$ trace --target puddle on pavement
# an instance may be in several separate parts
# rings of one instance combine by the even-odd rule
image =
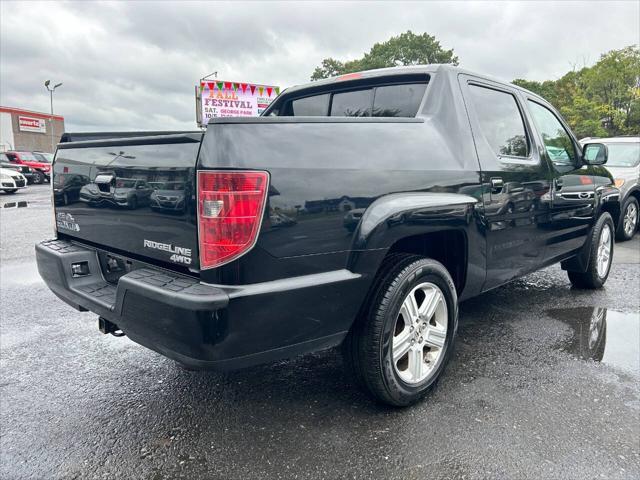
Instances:
[[[624,313],[600,307],[579,307],[573,308],[548,310],[547,313],[553,318],[569,325],[573,330],[573,336],[560,346],[563,350],[581,359],[600,362],[636,375],[640,377],[640,312],[630,313]]]

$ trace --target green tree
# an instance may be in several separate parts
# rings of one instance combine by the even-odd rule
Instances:
[[[512,82],[539,95],[556,107],[567,121],[578,137],[602,137],[629,134],[640,135],[640,50],[637,45],[605,53],[595,65],[576,71],[571,71],[555,81],[551,80],[540,82],[517,79]]]
[[[384,42],[375,44],[362,58],[343,62],[332,58],[327,58],[322,61],[321,66],[317,67],[311,76],[311,81],[354,72],[372,69],[405,65],[411,65],[437,63],[446,63],[458,65],[458,58],[452,49],[447,50],[442,47],[435,37],[425,33],[418,35],[409,30]]]
[[[636,111],[638,111],[640,99],[639,95],[640,83],[640,48],[636,46],[632,46],[619,50],[615,50],[602,55],[601,59],[592,67],[586,70],[583,75],[586,94],[597,103],[607,106],[605,121],[608,129],[613,135],[626,134],[640,134],[640,125],[634,121],[634,116],[637,121]]]

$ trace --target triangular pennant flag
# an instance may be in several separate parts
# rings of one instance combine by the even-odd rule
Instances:
[[[210,91],[213,91],[214,89],[214,82],[208,82],[208,87]]]
[[[233,87],[236,92],[239,88],[239,84],[238,83],[234,83],[233,86]]]
[[[230,90],[232,89],[232,85],[231,82],[225,82],[225,88],[226,90]]]
[[[205,84],[203,83],[201,83],[199,89],[200,94],[202,94],[203,90],[204,90]]]
[[[242,92],[245,93],[248,86],[246,83],[242,83],[241,86]]]
[[[276,95],[279,95],[280,93],[280,87],[275,87],[275,91]]]
[[[272,93],[273,89],[272,87],[268,87],[266,88],[267,94],[270,97]]]
[[[264,91],[264,87],[258,87],[259,95],[262,96]]]
[[[219,91],[222,91],[223,89],[223,82],[217,82],[217,86]]]
[[[256,87],[255,85],[250,85],[250,90],[252,95],[254,95]]]

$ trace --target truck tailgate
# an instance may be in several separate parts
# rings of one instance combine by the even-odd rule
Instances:
[[[109,251],[119,252],[171,268],[198,270],[195,188],[195,172],[197,155],[202,137],[201,133],[179,134],[147,136],[64,143],[59,146],[53,166],[53,185],[56,225],[59,236],[90,243]]]

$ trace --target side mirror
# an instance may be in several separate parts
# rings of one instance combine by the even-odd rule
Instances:
[[[582,159],[585,164],[592,165],[602,165],[606,163],[608,159],[608,149],[606,145],[601,143],[588,143],[583,146],[583,154]]]

